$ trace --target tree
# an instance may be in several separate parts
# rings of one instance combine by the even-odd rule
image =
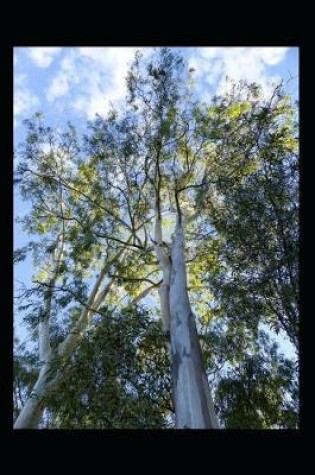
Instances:
[[[41,265],[41,270],[33,279],[35,286],[22,292],[23,303],[21,310],[29,309],[25,319],[31,324],[33,331],[38,332],[40,372],[30,397],[24,406],[15,423],[15,427],[33,427],[37,425],[43,411],[43,401],[51,391],[56,390],[62,378],[60,371],[52,376],[51,371],[54,362],[67,359],[74,351],[92,317],[110,292],[113,285],[113,280],[104,283],[110,269],[114,269],[118,262],[123,259],[125,248],[120,245],[108,245],[105,251],[88,230],[92,214],[94,221],[103,219],[98,210],[107,208],[100,203],[94,204],[94,209],[77,206],[80,198],[89,203],[96,203],[89,194],[84,192],[84,184],[80,180],[86,171],[77,160],[79,152],[75,131],[70,125],[69,130],[60,135],[48,127],[44,127],[40,116],[36,116],[33,121],[27,121],[28,135],[22,150],[23,161],[19,162],[18,171],[22,195],[26,198],[32,197],[32,211],[22,220],[26,230],[32,234],[47,235],[41,242],[31,242],[27,248],[17,252],[17,259],[21,259],[28,248],[33,250],[35,262]],[[114,234],[119,219],[115,221],[115,212],[108,208],[108,217],[106,224]],[[86,280],[97,272],[97,276],[89,289]],[[43,151],[43,144],[50,146],[48,153]],[[103,202],[111,198],[104,194]],[[86,231],[78,236],[78,229]],[[77,213],[73,219],[72,215],[73,211]],[[80,307],[72,304],[79,303]]]
[[[270,344],[268,336],[264,332],[260,332],[256,352],[252,354],[247,354],[241,364],[232,370],[227,370],[227,375],[220,380],[217,393],[218,404],[223,419],[227,428],[248,428],[252,429],[279,428],[297,428],[298,422],[297,416],[298,410],[296,403],[297,381],[295,377],[295,370],[293,362],[278,354],[277,344]],[[283,397],[283,392],[294,397]]]
[[[234,315],[238,321],[242,316],[253,328],[260,323],[267,323],[278,333],[281,329],[285,332],[294,346],[298,349],[298,174],[297,162],[298,143],[296,110],[290,105],[290,98],[285,96],[282,85],[276,86],[270,98],[262,104],[257,99],[258,89],[252,86],[241,85],[233,90],[232,97],[216,102],[211,115],[211,124],[217,134],[217,128],[225,130],[222,146],[225,150],[226,161],[232,161],[239,154],[240,166],[239,174],[229,178],[224,171],[215,190],[207,195],[208,216],[207,220],[217,231],[218,238],[209,243],[209,252],[215,251],[221,266],[213,273],[208,265],[209,284],[215,293],[217,301],[233,321]],[[244,112],[235,119],[234,106],[236,99],[246,91],[247,95],[243,108]],[[216,125],[221,110],[225,110],[225,123]],[[220,170],[221,164],[217,162],[216,165]]]
[[[96,328],[87,333],[69,362],[65,365],[66,375],[61,384],[58,391],[52,394],[48,402],[48,412],[51,418],[50,427],[55,428],[156,428],[167,427],[167,419],[170,419],[173,410],[170,399],[169,363],[166,346],[161,329],[157,322],[152,320],[150,312],[140,307],[125,309],[120,312],[110,312],[106,307],[102,307],[103,317],[99,316]]]
[[[278,324],[296,343],[297,311],[293,300],[296,296],[296,225],[289,233],[287,219],[295,219],[296,204],[289,206],[296,184],[296,139],[289,119],[292,109],[285,101],[281,87],[276,88],[270,100],[261,99],[257,86],[242,83],[223,98],[215,98],[211,105],[202,104],[194,98],[191,74],[181,57],[164,47],[146,61],[138,52],[127,78],[128,92],[125,109],[121,113],[112,109],[106,118],[98,117],[89,124],[89,132],[80,142],[72,125],[62,135],[44,125],[41,116],[26,122],[28,133],[17,169],[17,181],[24,196],[32,199],[32,210],[24,219],[25,229],[44,238],[17,252],[16,258],[21,259],[27,250],[33,250],[35,259],[42,264],[40,273],[34,279],[35,286],[22,292],[22,311],[29,305],[30,311],[25,317],[38,333],[41,368],[33,390],[15,422],[16,428],[37,426],[44,408],[49,406],[55,426],[88,424],[121,426],[122,421],[113,416],[120,406],[113,404],[113,413],[105,409],[110,391],[127,404],[131,396],[117,380],[122,378],[125,370],[120,366],[112,377],[116,381],[109,391],[98,388],[96,367],[87,374],[95,383],[92,393],[98,394],[104,406],[103,414],[98,410],[94,419],[86,416],[71,421],[64,414],[73,414],[59,397],[67,390],[67,380],[61,368],[66,365],[75,372],[89,346],[84,346],[87,333],[95,346],[105,316],[119,314],[119,329],[127,325],[129,312],[138,316],[137,303],[158,290],[160,304],[151,304],[152,315],[160,313],[171,364],[172,395],[176,428],[219,428],[206,372],[208,359],[203,356],[198,331],[230,310],[228,325],[238,336],[244,327],[257,333],[259,323]],[[246,237],[257,234],[258,222],[250,218],[258,212],[262,213],[264,230],[271,244],[266,247],[265,241]],[[270,312],[268,286],[272,282],[276,285],[277,311]],[[98,360],[104,369],[110,359],[110,344]],[[82,378],[82,386],[72,398],[75,404],[86,392]],[[114,336],[118,326],[107,326],[109,343]],[[126,354],[132,354],[132,341],[125,336]],[[257,283],[257,272],[268,278],[268,284]],[[258,312],[252,303],[257,288],[259,296]],[[239,277],[229,294],[230,275]],[[163,409],[163,390],[154,398]],[[152,424],[152,418],[139,418],[137,424]],[[281,250],[281,264],[272,254]],[[158,375],[163,363],[159,360],[159,368],[154,366],[154,374]],[[262,190],[268,189],[268,197],[262,200]],[[238,305],[247,287],[249,295]],[[132,319],[135,333],[142,330]],[[280,225],[273,231],[274,215]],[[139,382],[139,368],[134,371]],[[139,407],[145,409],[144,399]],[[132,374],[131,358],[128,365]]]

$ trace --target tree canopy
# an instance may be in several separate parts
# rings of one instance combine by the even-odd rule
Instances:
[[[163,428],[179,426],[180,388],[185,399],[187,390],[180,366],[188,338],[195,366],[192,374],[207,375],[220,428],[295,428],[298,424],[298,362],[285,356],[276,341],[279,334],[298,350],[298,129],[297,107],[286,94],[283,83],[274,86],[267,98],[258,85],[242,81],[207,104],[194,91],[194,71],[189,70],[183,59],[169,48],[160,48],[148,59],[137,53],[126,80],[128,91],[124,107],[110,110],[106,117],[98,116],[89,122],[86,134],[79,134],[71,123],[64,131],[48,126],[40,113],[25,121],[26,137],[16,153],[15,182],[31,209],[20,220],[31,241],[13,254],[16,264],[32,254],[34,273],[31,287],[18,289],[17,312],[21,312],[38,347],[34,350],[18,347],[15,352],[14,383],[15,418],[25,413],[28,424],[51,428]],[[174,323],[180,308],[187,312],[188,337],[177,332],[184,322]]]

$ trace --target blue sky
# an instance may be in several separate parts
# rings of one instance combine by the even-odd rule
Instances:
[[[63,127],[69,119],[78,128],[84,127],[86,120],[93,118],[96,113],[105,114],[111,103],[117,104],[124,98],[126,91],[124,78],[129,65],[137,49],[141,49],[145,55],[151,52],[152,48],[106,47],[64,47],[20,47],[14,49],[14,137],[15,147],[23,138],[24,133],[22,121],[36,111],[44,113],[48,124]],[[226,75],[237,81],[243,78],[260,83],[267,95],[272,83],[281,79],[288,80],[292,75],[293,79],[287,86],[288,93],[296,99],[298,92],[298,48],[272,47],[228,47],[221,48],[211,47],[174,48],[183,54],[191,67],[195,69],[196,88],[205,102],[213,95],[224,91],[228,86]],[[31,262],[28,260],[16,266],[13,279],[22,281],[29,285],[32,273]],[[14,199],[14,216],[24,214],[27,210],[27,204],[23,202],[15,190]],[[17,223],[15,224],[14,241],[15,248],[24,245],[27,239]],[[16,315],[15,328],[18,336],[23,339],[27,336]]]

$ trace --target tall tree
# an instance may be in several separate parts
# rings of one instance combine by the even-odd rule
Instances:
[[[292,107],[287,101],[280,86],[265,100],[256,85],[241,83],[223,97],[214,99],[210,105],[200,103],[193,94],[192,72],[188,70],[182,58],[164,47],[145,61],[138,52],[127,78],[128,94],[124,111],[111,110],[106,118],[98,117],[89,124],[90,132],[80,141],[71,125],[63,135],[44,126],[40,117],[27,122],[28,134],[17,171],[17,180],[25,197],[32,199],[32,211],[24,220],[28,232],[46,236],[39,242],[31,242],[28,248],[17,252],[17,259],[23,258],[24,251],[33,248],[37,262],[42,261],[40,275],[34,277],[34,287],[22,293],[22,310],[29,304],[31,309],[27,318],[38,335],[41,367],[37,381],[15,424],[15,428],[36,427],[43,411],[56,389],[65,390],[65,374],[60,367],[79,357],[86,332],[95,331],[104,306],[112,313],[134,308],[138,302],[158,289],[159,305],[151,303],[152,311],[160,312],[171,363],[172,394],[176,428],[219,428],[206,371],[207,361],[200,344],[200,325],[225,317],[228,331],[239,336],[244,329],[257,337],[258,325],[263,323],[282,328],[293,342],[297,343],[296,268],[297,233],[296,175],[297,141]]]
[[[36,427],[45,407],[44,400],[52,390],[56,390],[63,377],[59,370],[52,376],[51,371],[55,361],[60,361],[71,356],[89,324],[105,299],[115,288],[114,282],[109,275],[123,259],[132,240],[134,232],[115,211],[115,199],[106,188],[96,184],[96,189],[89,189],[87,183],[94,171],[81,163],[75,130],[71,127],[64,133],[60,134],[43,125],[41,117],[37,115],[33,120],[27,121],[28,135],[21,152],[22,158],[17,168],[17,179],[20,183],[22,195],[32,200],[32,210],[22,221],[25,229],[31,234],[46,235],[40,242],[31,242],[26,248],[18,250],[15,257],[18,261],[23,258],[27,249],[34,249],[35,264],[42,266],[40,272],[33,277],[34,286],[21,293],[23,300],[21,311],[28,307],[26,319],[38,335],[40,370],[38,378],[31,394],[15,422],[15,427]],[[106,247],[89,230],[90,224],[104,221]],[[126,239],[122,240],[115,237],[116,231],[121,237],[120,226],[125,231],[130,231]]]
[[[290,98],[286,96],[282,85],[275,87],[269,98],[259,101],[259,89],[254,85],[241,84],[233,89],[230,96],[217,99],[211,109],[210,131],[221,136],[221,154],[214,159],[217,178],[216,189],[201,192],[204,206],[208,211],[204,219],[215,229],[216,235],[212,241],[204,241],[210,253],[215,252],[220,264],[214,272],[209,264],[207,268],[210,288],[215,292],[217,302],[230,318],[231,326],[243,319],[254,329],[260,323],[268,324],[277,333],[282,330],[298,350],[298,162],[298,140],[297,111],[291,104]],[[237,162],[240,170],[236,173],[227,173],[227,164]]]

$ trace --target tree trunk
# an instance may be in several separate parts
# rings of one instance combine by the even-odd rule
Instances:
[[[21,411],[14,424],[14,429],[36,428],[41,418],[44,409],[43,404],[43,397],[46,392],[46,382],[48,367],[46,364],[40,371],[39,376],[30,396]]]
[[[31,397],[27,400],[14,424],[14,429],[31,428],[36,428],[45,408],[44,399],[48,397],[52,389],[55,389],[62,380],[62,373],[58,372],[56,377],[47,384],[46,378],[48,370],[54,359],[50,351],[49,334],[49,322],[47,318],[39,327],[40,358],[44,364],[40,372],[32,392]],[[111,261],[105,264],[100,274],[95,283],[87,303],[83,308],[79,319],[74,330],[70,332],[63,342],[60,343],[57,350],[57,355],[61,357],[68,357],[75,349],[78,343],[82,338],[86,327],[93,312],[93,305],[96,311],[100,307],[110,290],[113,280],[109,281],[101,291],[100,287],[105,277],[112,264],[122,259],[125,253],[124,247],[115,255]],[[50,307],[48,312],[46,308],[46,315],[50,314]],[[132,236],[130,236],[126,243],[130,242]],[[51,305],[50,299],[48,304]]]
[[[171,339],[171,366],[173,393],[174,393],[176,428],[206,429],[219,427],[215,415],[207,378],[203,364],[201,349],[196,328],[195,319],[190,306],[187,287],[187,279],[184,252],[184,239],[182,226],[178,226],[175,232],[172,249],[172,264],[170,288],[170,303],[171,323],[170,327]]]

